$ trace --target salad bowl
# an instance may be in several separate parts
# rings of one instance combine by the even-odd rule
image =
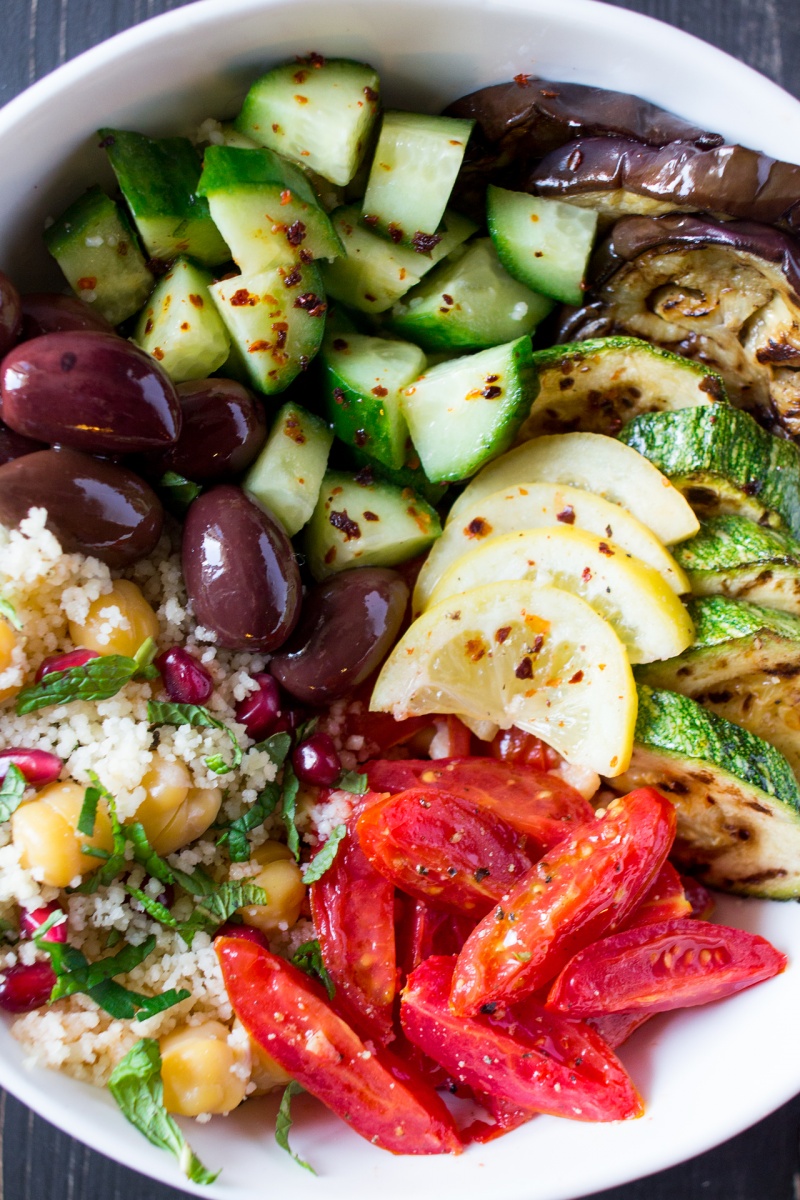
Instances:
[[[201,0],[123,33],[57,70],[0,111],[0,147],[4,169],[0,218],[0,263],[27,290],[59,284],[41,240],[42,227],[85,187],[111,177],[94,133],[98,125],[135,128],[154,134],[184,133],[209,118],[234,115],[249,84],[270,64],[309,50],[367,60],[382,74],[388,104],[434,112],[465,92],[524,73],[632,92],[723,136],[789,161],[800,161],[800,103],[745,66],[682,32],[594,0],[225,0]],[[142,1139],[125,1121],[109,1095],[63,1076],[26,1067],[22,1050],[0,1024],[0,1084],[68,1134],[157,1180],[209,1197],[246,1200],[285,1183],[299,1200],[344,1197],[367,1188],[393,1200],[412,1194],[428,1200],[454,1188],[466,1200],[490,1194],[501,1200],[563,1200],[623,1183],[701,1152],[745,1128],[800,1091],[800,914],[794,905],[724,898],[718,903],[717,920],[762,934],[790,958],[786,973],[723,1004],[657,1018],[635,1035],[619,1054],[646,1100],[646,1114],[636,1121],[603,1126],[540,1117],[498,1142],[473,1147],[459,1158],[393,1158],[368,1145],[305,1097],[297,1101],[292,1146],[315,1167],[318,1179],[304,1172],[276,1146],[273,1135],[276,1100],[255,1100],[234,1115],[187,1129],[199,1157],[222,1175],[210,1186],[187,1184],[175,1163]]]

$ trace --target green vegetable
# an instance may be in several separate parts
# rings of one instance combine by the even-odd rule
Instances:
[[[291,1148],[289,1142],[289,1132],[293,1123],[290,1110],[292,1096],[302,1093],[305,1089],[295,1080],[291,1080],[284,1092],[276,1119],[276,1131],[275,1135],[277,1144],[289,1154],[303,1168],[316,1175],[316,1171],[304,1160],[297,1155]]]
[[[120,655],[108,655],[91,659],[83,665],[48,674],[38,683],[23,689],[17,697],[16,706],[17,715],[25,715],[43,708],[76,700],[89,701],[101,701],[112,697],[134,678],[152,679],[158,677],[158,672],[151,664],[155,646],[149,638],[133,658]]]
[[[255,802],[243,815],[232,822],[219,840],[219,845],[227,842],[230,857],[232,862],[245,862],[250,858],[250,849],[247,833],[260,826],[276,809],[281,797],[281,787],[275,783],[270,783],[259,794]]]
[[[281,812],[287,836],[287,845],[298,862],[300,845],[298,831],[295,823],[296,817],[296,802],[299,789],[299,782],[290,763],[284,765],[283,791],[281,805]]]
[[[353,771],[345,771],[337,782],[336,786],[339,790],[343,790],[356,795],[364,795],[369,789],[367,776],[361,772]]]
[[[209,1172],[192,1151],[176,1122],[167,1112],[163,1103],[163,1086],[161,1078],[161,1060],[158,1041],[146,1038],[139,1041],[118,1064],[110,1078],[108,1087],[124,1116],[153,1144],[174,1154],[187,1178],[198,1184],[211,1184],[219,1174]]]
[[[347,833],[347,828],[343,823],[335,827],[321,849],[305,867],[302,873],[303,882],[308,885],[320,879],[332,864],[337,854],[340,843]]]
[[[298,947],[291,960],[292,964],[311,977],[321,982],[326,989],[329,999],[333,999],[336,991],[334,983],[324,964],[320,945],[318,940],[311,940]]]
[[[21,803],[27,784],[24,776],[20,770],[15,764],[11,763],[8,767],[5,775],[0,782],[0,824],[8,821]]]
[[[223,774],[238,768],[242,760],[243,752],[235,735],[231,729],[212,715],[207,709],[201,706],[168,702],[148,701],[147,710],[149,722],[153,725],[169,725],[214,728],[224,730],[233,745],[233,759],[230,765],[226,764],[220,755],[212,755],[205,761],[209,769],[218,774]]]
[[[19,632],[22,628],[22,623],[13,604],[5,598],[0,597],[0,616],[4,617],[9,624]]]
[[[201,493],[202,486],[173,471],[166,471],[157,484],[168,502],[181,512],[185,511],[189,506]]]

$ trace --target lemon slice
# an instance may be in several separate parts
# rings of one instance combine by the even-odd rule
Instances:
[[[463,719],[492,722],[504,729],[515,725],[544,739],[569,762],[612,777],[625,771],[630,759],[637,708],[635,685],[625,648],[609,624],[584,600],[558,588],[539,588],[525,580],[490,584],[464,592],[430,609],[414,622],[390,655],[375,685],[370,708],[393,713],[396,719],[431,713],[455,713]]]
[[[551,483],[520,483],[479,499],[464,509],[458,518],[447,523],[441,536],[434,544],[419,574],[414,594],[414,615],[427,608],[431,594],[445,571],[464,554],[496,537],[504,534],[542,527],[570,527],[582,529],[613,541],[629,553],[657,570],[676,594],[688,593],[691,589],[688,578],[653,532],[621,507],[590,492]]]
[[[600,495],[626,509],[652,530],[663,543],[668,545],[685,539],[698,531],[699,523],[687,501],[660,471],[643,456],[623,443],[604,435],[587,432],[576,432],[535,438],[494,460],[473,479],[452,507],[449,520],[460,519],[463,512],[476,501],[504,487],[527,481],[543,481],[572,485]]]
[[[485,581],[528,580],[539,586],[555,586],[583,598],[610,624],[627,649],[630,663],[645,663],[676,656],[694,642],[694,627],[685,607],[656,570],[633,557],[615,543],[569,526],[510,533],[493,539],[463,556],[444,573],[431,596],[430,605],[437,605],[460,593],[482,585]]]

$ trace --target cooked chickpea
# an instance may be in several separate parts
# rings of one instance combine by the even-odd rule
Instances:
[[[13,652],[17,644],[17,637],[12,626],[0,617],[0,675],[13,665],[12,658]],[[0,703],[14,695],[19,691],[19,687],[13,686],[0,689]]]
[[[82,623],[70,622],[69,626],[70,636],[75,644],[95,651],[101,655],[115,654],[133,657],[144,641],[150,638],[156,639],[159,632],[158,620],[155,613],[136,584],[127,580],[115,580],[111,591],[101,596],[90,604],[86,618]]]
[[[264,889],[268,899],[266,904],[246,906],[239,910],[245,923],[269,935],[277,932],[281,928],[288,928],[294,925],[299,917],[306,890],[298,864],[290,857],[277,857],[265,865],[251,882]]]
[[[113,842],[110,822],[105,805],[101,802],[97,810],[94,834],[90,837],[76,831],[86,790],[74,781],[54,782],[42,788],[34,799],[20,806],[12,816],[12,835],[14,844],[19,847],[22,866],[41,873],[41,879],[46,885],[61,888],[68,886],[75,878],[92,873],[101,865],[101,860],[81,852],[81,847],[87,845],[110,852]]]
[[[270,839],[251,852],[251,860],[257,862],[259,866],[264,867],[277,860],[293,860],[293,854],[286,843]]]
[[[169,854],[194,841],[206,831],[217,817],[222,801],[222,792],[218,789],[200,789],[194,788],[189,790],[187,797],[172,819],[164,828],[153,843],[155,849],[162,855]]]
[[[201,1025],[180,1027],[160,1041],[165,1106],[169,1112],[185,1116],[228,1113],[244,1100],[248,1074],[244,1058],[228,1042],[229,1030],[218,1021],[208,1021]]]
[[[179,761],[171,762],[157,756],[141,782],[148,794],[136,811],[136,820],[141,822],[154,849],[160,854],[169,854],[195,840],[212,824],[218,813],[223,794],[218,789],[199,789],[191,787],[191,775],[185,764]]]

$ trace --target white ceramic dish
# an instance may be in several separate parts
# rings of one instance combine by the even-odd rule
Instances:
[[[271,62],[312,49],[367,59],[382,72],[391,103],[435,109],[460,94],[524,71],[635,92],[698,123],[774,155],[800,161],[800,103],[738,62],[681,32],[629,12],[585,0],[203,0],[125,32],[58,70],[0,111],[0,265],[28,289],[54,279],[39,238],[43,220],[108,171],[92,134],[99,123],[160,132],[178,132],[210,115],[232,115],[249,81]],[[512,1135],[455,1159],[395,1158],[370,1146],[310,1102],[299,1100],[293,1142],[320,1172],[317,1180],[300,1170],[273,1142],[275,1102],[251,1102],[231,1118],[186,1127],[193,1145],[208,1166],[224,1170],[211,1188],[188,1187],[173,1162],[128,1126],[107,1094],[58,1075],[26,1069],[20,1049],[0,1024],[0,1083],[50,1121],[94,1148],[157,1179],[218,1200],[245,1200],[286,1186],[297,1200],[349,1200],[353,1195],[378,1194],[385,1200],[436,1200],[449,1192],[469,1200],[565,1200],[630,1180],[693,1156],[745,1128],[800,1091],[800,911],[797,906],[725,900],[716,919],[762,932],[791,958],[786,974],[722,1004],[657,1019],[638,1033],[621,1054],[646,1100],[647,1114],[637,1122],[601,1127],[541,1117]]]

